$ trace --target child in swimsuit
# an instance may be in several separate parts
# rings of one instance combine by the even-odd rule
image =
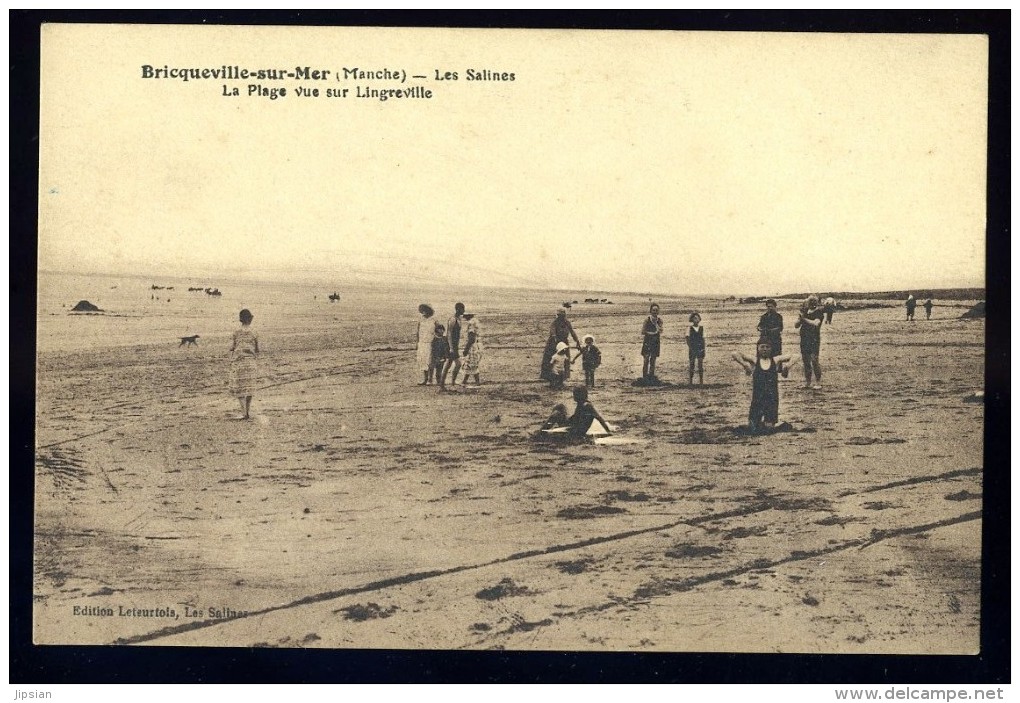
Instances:
[[[690,325],[686,339],[689,353],[689,384],[693,385],[693,381],[696,365],[698,370],[699,380],[699,384],[703,384],[704,371],[703,370],[703,362],[705,355],[705,345],[704,330],[701,326],[701,317],[696,311],[690,315],[689,319]]]
[[[770,341],[763,337],[758,342],[756,359],[738,352],[732,356],[752,378],[752,396],[748,419],[749,430],[753,433],[774,428],[778,421],[779,405],[779,390],[778,385],[779,365],[790,361],[790,356],[774,356]]]
[[[431,342],[431,348],[430,365],[428,371],[427,381],[430,385],[434,379],[436,383],[440,383],[443,368],[449,355],[449,345],[446,336],[446,330],[444,325],[435,325],[434,330],[434,335]]]
[[[581,350],[582,365],[585,375],[585,384],[587,388],[595,388],[595,371],[601,364],[601,353],[598,347],[594,343],[594,338],[591,334],[584,337],[584,345]]]
[[[542,426],[543,430],[566,427],[570,436],[576,438],[584,438],[593,423],[597,420],[607,434],[612,434],[610,427],[594,406],[588,399],[588,389],[584,386],[576,386],[573,390],[573,396],[576,406],[573,415],[566,417],[566,406],[558,404],[549,418]]]

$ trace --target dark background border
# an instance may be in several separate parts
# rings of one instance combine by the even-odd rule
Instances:
[[[10,259],[11,313],[10,612],[10,683],[52,683],[275,682],[280,683],[455,682],[858,683],[1010,683],[1010,510],[1009,419],[1010,11],[810,11],[543,12],[287,11],[10,11],[10,15]],[[780,655],[326,650],[80,646],[34,646],[31,640],[36,266],[38,185],[39,29],[46,22],[298,25],[589,28],[681,30],[922,33],[972,33],[989,35],[989,97],[986,366],[986,398],[981,653],[973,656]]]

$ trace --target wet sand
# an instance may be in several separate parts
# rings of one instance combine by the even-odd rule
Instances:
[[[238,403],[226,393],[228,335],[235,310],[211,333],[200,315],[187,328],[202,335],[198,348],[165,343],[40,343],[37,428],[35,639],[38,643],[650,651],[975,653],[979,642],[983,405],[963,400],[983,386],[984,321],[955,320],[960,311],[936,309],[935,319],[907,324],[895,308],[841,312],[822,331],[823,390],[803,389],[799,361],[781,388],[780,416],[793,430],[769,436],[743,436],[751,383],[729,355],[753,352],[759,308],[730,301],[660,300],[666,325],[659,375],[677,387],[638,389],[640,329],[647,302],[623,295],[615,305],[576,305],[570,315],[579,334],[594,334],[604,357],[592,401],[632,444],[567,446],[533,442],[532,434],[556,402],[569,403],[569,391],[551,391],[536,380],[552,308],[576,294],[530,294],[477,306],[486,344],[481,388],[443,394],[417,384],[413,347],[416,299],[371,319],[350,305],[316,301],[315,312],[259,328],[263,353],[254,421],[237,421]],[[695,305],[706,329],[705,387],[688,387],[683,330]],[[786,351],[797,353],[795,304],[784,302]]]

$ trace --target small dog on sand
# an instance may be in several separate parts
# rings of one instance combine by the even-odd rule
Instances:
[[[197,334],[192,336],[181,337],[179,347],[188,345],[193,346],[197,346],[197,340],[201,337]]]

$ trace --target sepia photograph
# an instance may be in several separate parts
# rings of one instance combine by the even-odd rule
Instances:
[[[982,646],[989,43],[986,35],[53,23],[41,26],[31,632],[34,644],[383,650],[976,655]]]

